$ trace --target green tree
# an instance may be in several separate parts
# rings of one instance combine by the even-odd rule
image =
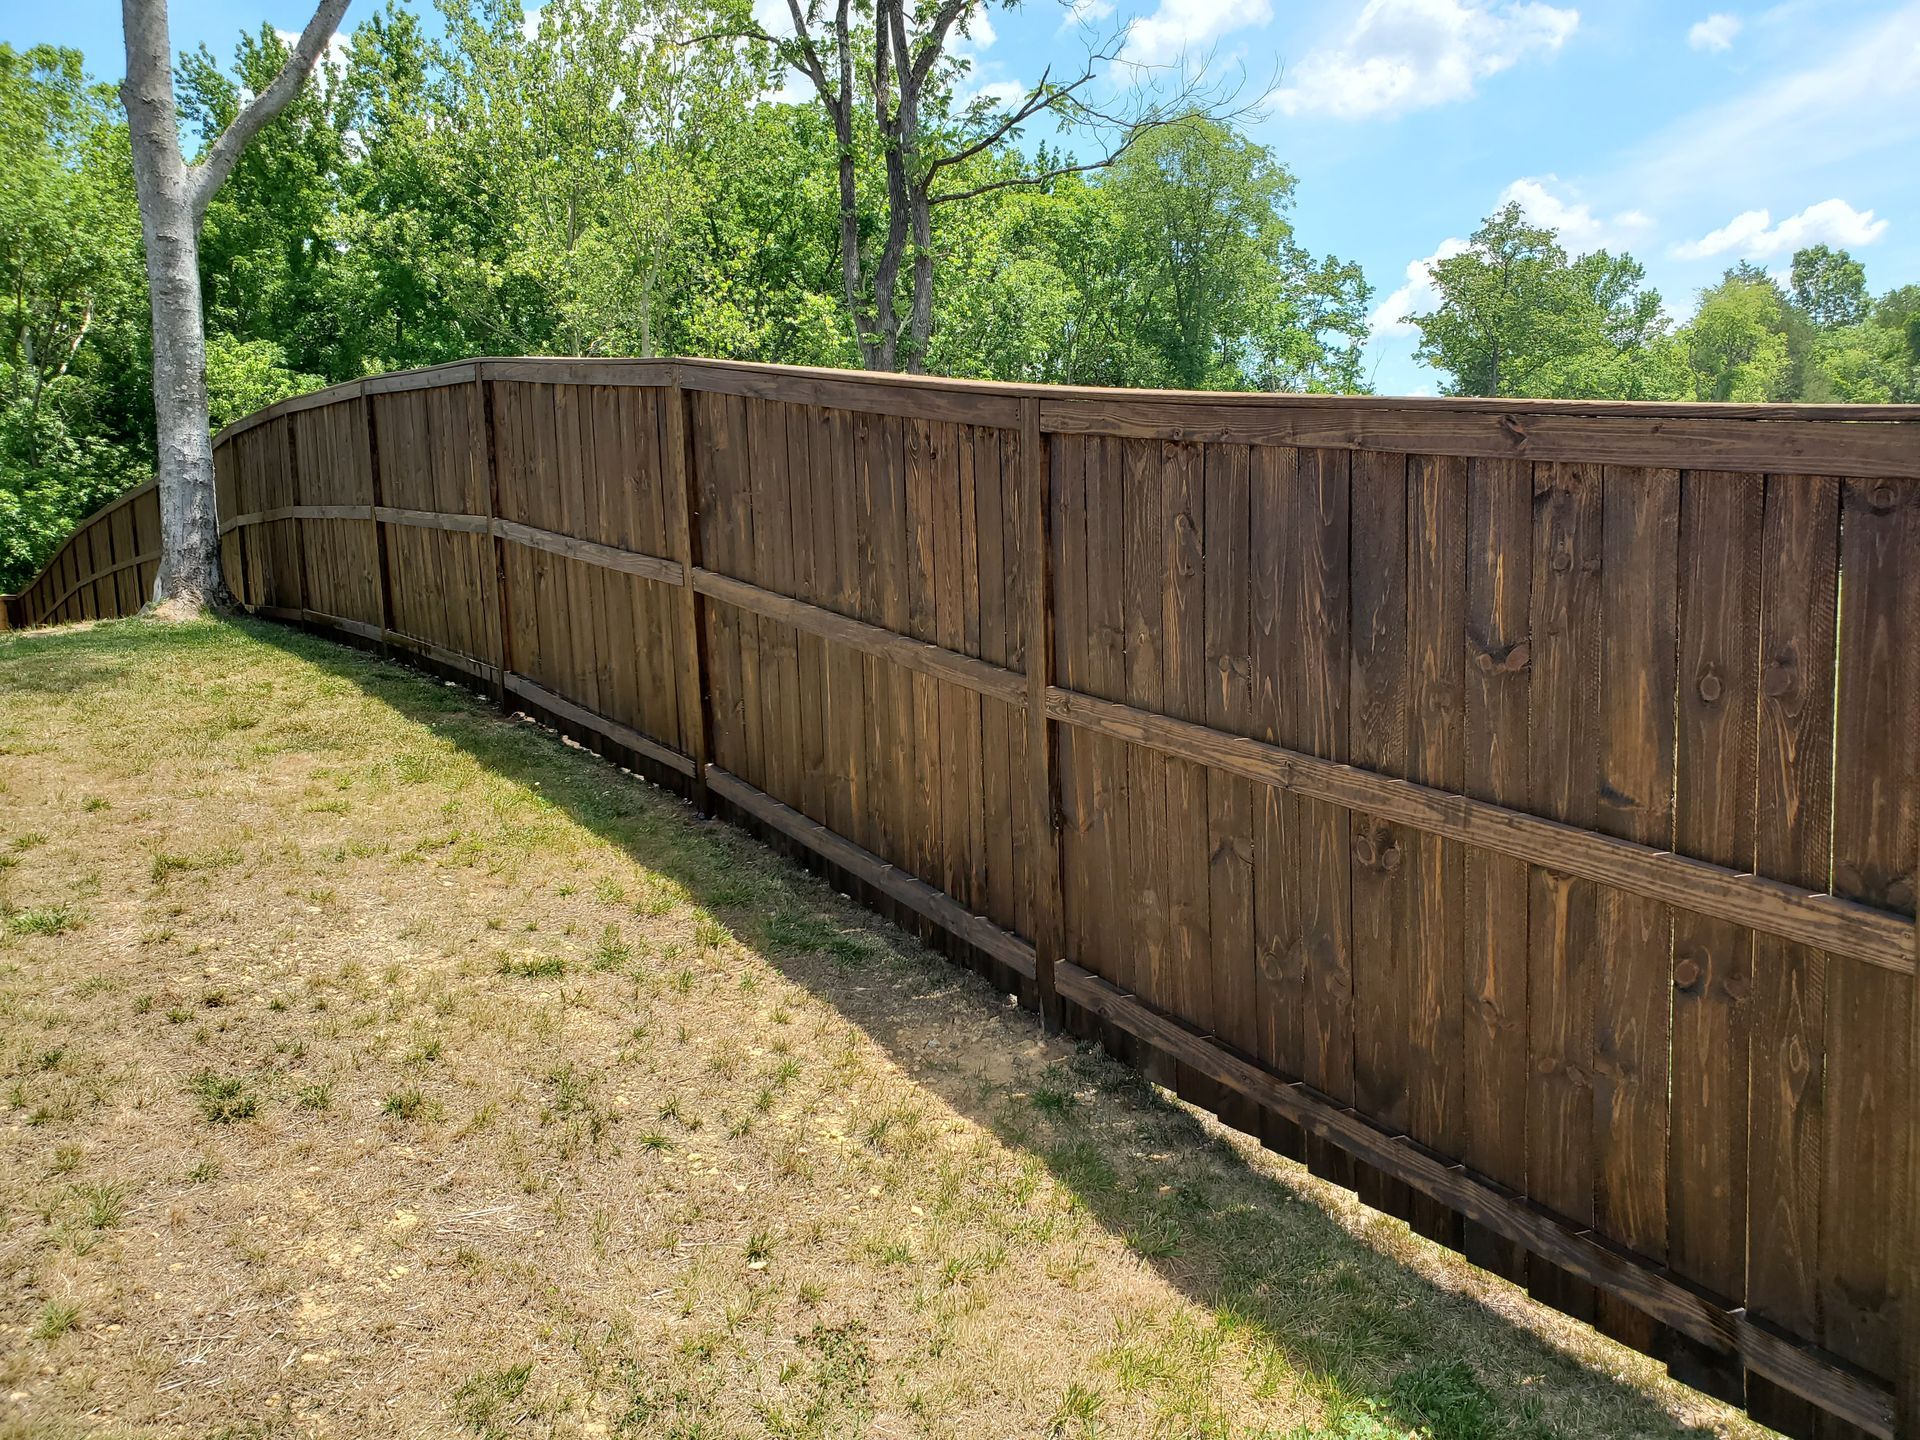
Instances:
[[[1316,262],[1296,244],[1287,215],[1296,180],[1268,150],[1197,114],[1155,129],[1135,143],[1096,187],[1113,216],[1112,247],[1100,258],[1129,272],[1127,328],[1159,359],[1162,373],[1151,381],[1185,388],[1354,388],[1368,291],[1357,268],[1334,260]]]
[[[1693,377],[1693,398],[1705,401],[1762,401],[1784,399],[1792,374],[1786,319],[1787,306],[1778,286],[1763,274],[1732,270],[1718,285],[1702,292],[1697,312],[1679,334]]]
[[[1432,311],[1408,317],[1420,332],[1419,358],[1449,373],[1447,393],[1457,395],[1648,399],[1670,397],[1685,385],[1684,371],[1669,339],[1669,325],[1658,292],[1646,286],[1644,269],[1630,256],[1599,251],[1570,260],[1553,230],[1530,223],[1518,205],[1511,203],[1482,222],[1465,251],[1433,263],[1431,276],[1438,302]]]
[[[15,590],[32,575],[80,517],[144,475],[151,462],[151,444],[116,443],[116,431],[140,432],[144,293],[139,266],[139,220],[132,203],[127,136],[111,92],[86,80],[78,52],[44,46],[22,51],[0,44],[0,230],[0,266],[9,294],[0,318],[0,590]]]
[[[1818,327],[1857,325],[1866,318],[1869,306],[1864,267],[1845,250],[1835,250],[1823,244],[1798,250],[1792,257],[1790,274],[1794,303]]]

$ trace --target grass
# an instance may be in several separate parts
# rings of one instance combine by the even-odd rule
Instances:
[[[1738,1416],[1181,1105],[1093,1051],[1040,1036],[1031,1017],[754,844],[596,758],[439,683],[273,626],[127,622],[0,638],[0,1178],[9,1261],[0,1290],[0,1434],[239,1435],[1190,1437],[1301,1440],[1528,1440],[1760,1434]]]

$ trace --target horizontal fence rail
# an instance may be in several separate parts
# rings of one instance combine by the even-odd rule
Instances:
[[[1920,407],[1667,405],[1198,395],[1011,386],[705,361],[479,360],[337,386],[248,416],[217,439],[223,565],[249,607],[420,658],[551,722],[802,854],[857,894],[1277,1149],[1791,1435],[1914,1434],[1918,1316],[1904,1317],[1916,1230],[1915,876],[1920,869]],[[102,583],[95,565],[52,587]]]

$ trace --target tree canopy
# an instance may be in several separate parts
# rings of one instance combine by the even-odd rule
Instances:
[[[481,354],[695,355],[820,365],[875,363],[870,324],[894,212],[887,172],[894,135],[868,104],[850,107],[845,129],[794,69],[794,42],[758,33],[746,0],[551,0],[532,18],[512,0],[441,0],[441,34],[397,2],[365,15],[283,113],[260,130],[206,210],[200,250],[211,418],[216,426],[285,395],[359,375]],[[1312,248],[1311,206],[1282,155],[1251,140],[1215,108],[1141,109],[1098,150],[1102,166],[1022,134],[1022,108],[1069,109],[1086,90],[990,101],[961,53],[948,51],[921,77],[913,141],[928,204],[905,211],[909,231],[895,276],[896,363],[952,375],[1100,385],[1347,392],[1369,388],[1363,353],[1372,293],[1357,264]],[[1464,250],[1432,265],[1433,303],[1415,317],[1420,353],[1454,394],[1662,399],[1920,400],[1920,285],[1875,295],[1858,260],[1824,245],[1801,251],[1781,273],[1736,266],[1677,319],[1630,254],[1571,252],[1555,232],[1510,205],[1487,217]],[[84,512],[153,471],[147,291],[123,110],[70,50],[0,48],[0,258],[15,296],[0,353],[0,589],[18,588]],[[175,81],[190,150],[206,148],[287,59],[287,40],[264,25],[221,54],[181,55]],[[852,0],[846,43],[856,66],[875,64],[872,5]],[[922,338],[912,326],[923,271],[933,306]],[[850,243],[862,259],[852,305],[844,259]]]
[[[1533,223],[1512,203],[1485,220],[1465,249],[1430,266],[1435,306],[1408,319],[1419,330],[1419,357],[1446,374],[1449,395],[1724,401],[1852,401],[1866,403],[1920,400],[1920,356],[1914,320],[1920,287],[1908,286],[1871,300],[1863,266],[1845,251],[1814,245],[1793,255],[1786,282],[1750,262],[1737,265],[1699,294],[1693,315],[1676,324],[1636,260],[1602,250],[1570,258],[1553,231]]]

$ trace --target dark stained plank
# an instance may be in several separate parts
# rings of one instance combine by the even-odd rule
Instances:
[[[1833,805],[1833,882],[1836,893],[1909,916],[1915,911],[1915,865],[1920,856],[1920,799],[1913,780],[1920,771],[1920,608],[1914,601],[1920,577],[1920,482],[1847,480],[1842,486],[1841,593]],[[1828,971],[1826,1096],[1827,1144],[1821,1214],[1821,1307],[1825,1346],[1879,1375],[1895,1375],[1900,1356],[1898,1331],[1903,1235],[1896,1230],[1911,1132],[1909,1085],[1913,983],[1869,966],[1843,965]]]
[[[1253,728],[1250,598],[1250,454],[1246,446],[1221,445],[1204,447],[1204,634],[1207,689],[1204,723],[1228,733],[1249,734]],[[1268,792],[1239,776],[1211,767],[1206,772],[1210,972],[1218,1035],[1238,1052],[1252,1057],[1261,1053],[1260,1008],[1254,927],[1254,816],[1256,804],[1264,806]],[[1242,1096],[1223,1116],[1249,1132],[1258,1128],[1258,1119]],[[1281,1147],[1298,1154],[1298,1143]]]
[[[943,786],[938,683],[917,671],[908,676],[911,700],[904,745],[898,753],[896,773],[910,796],[905,868],[937,887],[943,877]],[[939,471],[946,454],[930,422],[914,419],[905,426],[905,511],[907,546],[906,592],[908,633],[923,641],[935,641],[937,629],[937,551]]]
[[[972,512],[972,465],[963,463],[963,450],[971,436],[957,426],[942,423],[928,426],[933,445],[931,453],[935,531],[934,639],[948,653],[968,654],[969,628],[977,651],[978,618],[969,619],[969,575],[977,565],[977,544],[970,543]],[[973,893],[980,788],[978,702],[969,692],[941,684],[936,691],[938,741],[942,761],[936,776],[940,791],[939,866],[938,887],[975,912],[986,909]]]
[[[726,425],[725,398],[692,391],[686,395],[691,429],[689,449],[695,489],[696,549],[704,565],[719,573],[735,573],[738,567],[734,555],[735,533],[724,507],[731,503],[728,491],[742,438],[731,433]],[[706,677],[713,735],[712,763],[744,773],[748,764],[740,683],[739,618],[728,606],[710,603],[702,606],[710,671]]]
[[[866,801],[878,835],[887,843],[873,848],[896,864],[912,870],[913,851],[921,833],[914,827],[924,813],[916,805],[922,794],[916,786],[931,782],[916,773],[916,694],[908,672],[868,657],[864,661],[867,700],[868,752],[871,769]],[[895,632],[912,633],[913,598],[912,591],[917,539],[911,528],[908,495],[908,436],[906,423],[896,417],[861,418],[868,432],[873,462],[865,564],[871,620]]]
[[[1305,883],[1297,802],[1276,787],[1253,790],[1253,938],[1256,972],[1257,1059],[1283,1074],[1303,1075],[1306,1069],[1304,1019],[1308,1007],[1306,950],[1301,935],[1301,897]],[[1294,739],[1290,691],[1302,659],[1289,619],[1289,555],[1302,538],[1295,531],[1293,493],[1299,484],[1299,455],[1292,449],[1264,446],[1251,449],[1249,467],[1249,608],[1251,735],[1267,742],[1286,745]],[[1290,1148],[1292,1137],[1283,1130],[1267,1131],[1263,1120],[1263,1139],[1284,1153],[1305,1154]]]
[[[830,510],[815,493],[812,460],[813,434],[818,414],[803,407],[787,407],[786,422],[789,518],[788,543],[793,547],[793,593],[810,604],[820,604],[826,563],[821,557],[821,516]],[[799,809],[817,823],[826,823],[828,776],[826,717],[825,641],[819,635],[802,630],[795,639],[800,729],[797,741],[799,756]],[[831,483],[831,473],[820,476],[822,491]]]
[[[748,401],[747,417],[750,455],[749,500],[753,515],[753,571],[757,584],[772,593],[793,596],[793,540],[791,530],[790,474],[784,408],[776,402]],[[767,792],[790,806],[800,800],[800,726],[797,636],[791,625],[762,615],[758,620],[762,674],[764,774],[760,782]]]
[[[1403,778],[1406,771],[1408,652],[1408,484],[1406,456],[1361,451],[1353,457],[1351,487],[1350,651],[1347,672],[1351,729],[1348,759],[1372,771]],[[1410,872],[1407,866],[1407,837],[1388,820],[1358,812],[1350,814],[1354,1062],[1354,1101],[1361,1111],[1400,1130],[1409,1125],[1413,1018]],[[1365,1176],[1359,1193],[1369,1204],[1405,1219],[1410,1213],[1410,1196],[1402,1186]]]
[[[1164,593],[1160,623],[1164,711],[1175,718],[1205,723],[1209,696],[1206,635],[1204,458],[1201,447],[1168,442],[1158,446],[1161,477]],[[1189,759],[1169,758],[1166,763],[1167,892],[1172,1010],[1210,1032],[1220,1022],[1213,989],[1208,882],[1208,780],[1204,768]],[[1218,1107],[1218,1085],[1184,1069],[1179,1077],[1181,1094],[1199,1104]]]
[[[829,828],[849,838],[870,837],[864,802],[870,769],[866,756],[866,709],[868,702],[861,656],[838,644],[829,644],[825,658],[829,780],[827,799]],[[819,541],[829,584],[824,605],[845,616],[864,613],[860,602],[862,556],[857,547],[860,491],[855,466],[854,438],[848,417],[841,411],[823,411],[810,436],[813,473],[832,477],[830,500],[823,517],[827,532]]]
[[[647,626],[638,591],[642,583],[633,576],[598,569],[600,597],[605,610],[600,629],[606,648],[600,655],[604,714],[667,744],[674,730],[662,727],[659,709],[643,701],[643,695],[656,696],[661,689],[654,670],[672,650],[664,634]],[[635,493],[637,488],[633,429],[620,409],[621,391],[613,387],[587,387],[583,410],[592,445],[587,469],[599,500],[593,535],[599,542],[622,549],[632,548],[635,540]]]
[[[1743,869],[1754,859],[1763,481],[1760,475],[1694,471],[1683,473],[1680,516],[1678,697],[1674,844],[1679,852]],[[1668,1257],[1677,1272],[1723,1295],[1741,1297],[1745,1290],[1747,1237],[1748,1013],[1754,983],[1752,931],[1680,909],[1673,914],[1672,1113],[1669,1141],[1670,1208]]]
[[[1349,563],[1351,454],[1341,450],[1299,451],[1296,483],[1291,496],[1287,571],[1290,582],[1283,590],[1297,669],[1285,691],[1288,729],[1296,746],[1330,761],[1346,762],[1349,742],[1348,685],[1350,637]],[[1304,1078],[1338,1100],[1349,1100],[1353,1093],[1353,1037],[1351,933],[1351,869],[1347,815],[1339,808],[1308,796],[1289,796],[1300,857],[1298,943],[1304,968],[1307,1010],[1303,1020]],[[1321,1176],[1352,1186],[1351,1158],[1309,1137],[1308,1162]]]
[[[1615,468],[1603,472],[1598,827],[1605,833],[1664,848],[1673,842],[1680,476],[1676,470]],[[1667,1255],[1669,1066],[1673,920],[1668,906],[1609,887],[1596,893],[1599,957],[1594,983],[1593,1099],[1596,1162],[1595,1219],[1603,1234],[1655,1260]],[[1603,1294],[1599,1311],[1602,1330],[1644,1351],[1653,1351],[1658,1335],[1649,1316]]]
[[[958,536],[961,576],[962,644],[968,657],[978,658],[981,647],[982,608],[981,593],[982,576],[978,511],[980,483],[977,458],[990,444],[974,427],[955,427],[958,477]],[[986,913],[990,908],[987,880],[988,857],[986,791],[982,753],[982,702],[974,692],[960,691],[961,739],[967,766],[963,797],[965,822],[964,889],[960,896],[975,912]],[[991,485],[998,488],[997,449],[992,460]]]
[[[729,573],[759,583],[754,503],[754,468],[761,462],[748,421],[748,403],[738,397],[726,397],[720,419],[735,440],[723,478],[716,524],[728,528]],[[763,788],[766,782],[765,691],[768,685],[766,658],[763,654],[758,618],[736,614],[733,624],[738,650],[738,689],[743,741],[742,767],[737,773]]]
[[[1457,458],[1421,457],[1408,460],[1407,663],[1406,775],[1410,780],[1458,793],[1465,788],[1466,628],[1468,569],[1468,466]],[[1403,836],[1409,895],[1408,958],[1410,1025],[1408,1127],[1415,1139],[1445,1154],[1460,1155],[1467,1145],[1465,1032],[1467,1000],[1465,854],[1458,842],[1408,829]],[[1430,1197],[1415,1195],[1411,1221],[1423,1235],[1458,1248],[1462,1242],[1459,1216]]]
[[[1090,692],[1112,699],[1123,699],[1126,685],[1125,646],[1124,463],[1120,441],[1101,437],[1090,441],[1084,449],[1085,479],[1087,682]],[[1106,737],[1096,737],[1088,752],[1091,785],[1087,831],[1090,861],[1088,927],[1091,950],[1105,973],[1132,989],[1138,953],[1127,930],[1132,913],[1123,890],[1131,881],[1128,783],[1125,747]]]
[[[1009,660],[1024,667],[1028,685],[1022,753],[1030,788],[1021,811],[1026,820],[1014,846],[1015,863],[1021,867],[1023,903],[1034,942],[1037,1003],[1045,1029],[1057,1032],[1063,1019],[1055,977],[1066,943],[1059,833],[1056,821],[1060,795],[1056,766],[1056,728],[1049,723],[1044,703],[1045,692],[1055,677],[1050,462],[1039,427],[1037,401],[1022,404],[1020,428],[1012,449],[1002,448],[1009,592],[1022,598],[1010,611]]]
[[[1088,686],[1087,549],[1085,469],[1087,442],[1079,437],[1061,437],[1050,442],[1051,557],[1053,607],[1052,626],[1054,659],[1058,683],[1081,690]],[[1090,842],[1094,738],[1074,730],[1057,730],[1058,787],[1062,821],[1060,831],[1065,955],[1090,969],[1101,963],[1091,953],[1096,921],[1090,914],[1094,862]]]
[[[1535,466],[1531,628],[1533,692],[1530,746],[1530,810],[1590,830],[1598,824],[1597,776],[1602,528],[1601,471],[1593,466],[1541,465]],[[1529,877],[1529,982],[1528,1193],[1573,1223],[1592,1224],[1595,1178],[1593,1075],[1596,897],[1593,883],[1536,864]],[[1532,1293],[1579,1319],[1594,1319],[1595,1297],[1591,1286],[1538,1263],[1529,1268]]]
[[[1025,716],[1003,704],[979,701],[980,798],[983,829],[979,879],[984,889],[984,912],[1005,929],[1032,936],[1019,911],[1019,878],[1013,839],[1030,789],[1030,776],[1014,764],[1016,732],[1024,733]],[[973,479],[978,618],[978,656],[988,663],[1008,667],[1013,648],[1010,615],[1028,600],[1008,583],[1009,508],[1018,519],[1018,493],[1003,467],[1003,432],[976,430],[969,448]],[[1012,531],[1013,544],[1019,544],[1018,531]],[[1027,682],[1022,674],[1023,699]]]
[[[1112,975],[1127,988],[1161,1010],[1179,1013],[1171,953],[1166,756],[1145,747],[1125,746],[1113,751],[1127,795],[1127,828],[1120,836],[1119,864],[1111,899],[1120,907],[1111,955]],[[1132,439],[1116,446],[1120,467],[1116,485],[1102,490],[1103,503],[1119,502],[1121,538],[1119,593],[1123,631],[1123,693],[1119,698],[1149,711],[1164,713],[1163,631],[1168,577],[1165,572],[1164,509],[1159,443]]]

